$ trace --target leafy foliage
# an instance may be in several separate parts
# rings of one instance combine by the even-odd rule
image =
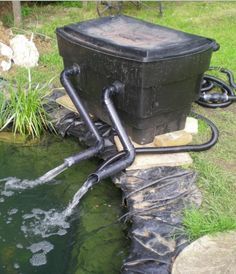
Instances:
[[[18,81],[16,84],[11,84],[9,87],[9,99],[2,93],[0,93],[0,131],[4,130],[10,126],[11,126],[13,132],[28,136],[32,138],[38,138],[45,129],[53,127],[48,118],[47,114],[43,105],[46,104],[45,95],[45,91],[48,87],[48,83],[40,87],[39,84],[32,86],[29,81],[29,84],[27,88],[24,87],[22,83]]]

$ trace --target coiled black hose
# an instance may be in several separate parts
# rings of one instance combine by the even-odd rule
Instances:
[[[208,75],[204,75],[201,89],[199,99],[196,101],[199,105],[210,108],[216,108],[221,107],[219,108],[227,107],[235,101],[236,101],[236,96],[234,92],[234,89],[236,89],[236,83],[234,82],[234,78],[233,74],[230,70],[223,68],[214,67],[210,67],[209,71],[210,70],[217,70],[222,73],[226,74],[229,83],[227,83],[220,79],[214,76]],[[213,93],[209,93],[216,87],[220,88],[221,92]]]

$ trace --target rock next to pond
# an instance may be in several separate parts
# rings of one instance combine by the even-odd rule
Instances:
[[[228,233],[220,233],[216,235],[212,236],[205,236],[199,239],[192,243],[181,252],[175,261],[173,267],[172,274],[206,274],[221,274],[225,273],[230,274],[236,274],[236,232],[230,232]]]
[[[114,177],[114,181],[123,191],[124,200],[127,204],[128,212],[120,220],[131,223],[129,234],[131,241],[130,255],[124,263],[122,269],[122,273],[155,273],[166,274],[170,273],[173,262],[178,253],[189,244],[187,236],[182,223],[183,213],[186,207],[191,206],[200,206],[201,202],[201,194],[196,185],[196,173],[190,170],[183,169],[178,167],[157,167],[141,170],[130,170]],[[52,104],[48,111],[53,118],[55,127],[62,136],[69,135],[76,137],[88,146],[94,145],[94,139],[81,120],[78,114],[57,105],[55,101],[58,97],[62,96],[63,92],[59,95],[55,91],[51,98]],[[114,133],[110,126],[106,125],[102,122],[96,121],[96,125],[100,132],[105,138],[105,150],[100,157],[104,159],[115,154],[117,150],[114,144]]]

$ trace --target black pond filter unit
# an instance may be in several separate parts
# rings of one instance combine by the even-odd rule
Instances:
[[[66,26],[57,29],[57,35],[59,51],[63,59],[65,68],[71,67],[74,63],[80,65],[80,75],[72,77],[72,81],[75,88],[88,111],[106,123],[111,124],[110,120],[101,103],[102,91],[105,87],[110,85],[115,81],[120,81],[124,86],[124,92],[114,98],[115,106],[129,136],[136,142],[140,144],[146,144],[152,142],[155,136],[172,131],[180,130],[184,128],[187,115],[189,115],[192,103],[199,98],[200,88],[204,72],[208,70],[212,53],[219,48],[214,40],[186,33],[146,22],[126,16],[120,16],[100,18]]]
[[[92,185],[107,177],[117,173],[132,164],[137,153],[171,153],[207,150],[217,142],[218,136],[218,131],[215,125],[209,120],[195,113],[196,118],[202,119],[210,126],[212,133],[210,140],[204,144],[154,148],[150,147],[140,147],[135,149],[130,141],[130,137],[139,144],[151,143],[156,135],[183,129],[187,116],[190,112],[192,102],[200,99],[204,101],[204,95],[209,100],[209,94],[201,93],[201,88],[204,72],[208,70],[211,58],[212,52],[218,50],[219,46],[213,39],[197,36],[146,22],[126,16],[120,16],[100,18],[66,26],[57,29],[57,35],[59,51],[63,59],[65,68],[61,75],[61,82],[96,141],[94,146],[80,153],[65,159],[65,164],[69,166],[94,156],[104,149],[104,141],[92,120],[89,113],[112,126],[120,139],[124,149],[105,161],[94,173],[90,175],[87,182]],[[209,79],[205,79],[205,90],[209,90]]]

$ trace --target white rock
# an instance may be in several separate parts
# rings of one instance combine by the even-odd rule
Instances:
[[[198,120],[192,117],[187,117],[184,131],[185,131],[191,134],[197,134],[198,132]]]
[[[10,59],[6,61],[4,60],[0,62],[0,66],[2,70],[2,71],[6,71],[10,70],[12,63]]]
[[[39,53],[33,41],[31,40],[33,39],[29,40],[23,35],[17,35],[12,39],[10,41],[10,45],[13,51],[13,60],[15,64],[22,67],[29,68],[34,67],[38,65],[39,55]]]
[[[0,55],[7,57],[8,59],[12,59],[13,53],[12,49],[8,46],[5,44],[1,42],[0,43]]]

